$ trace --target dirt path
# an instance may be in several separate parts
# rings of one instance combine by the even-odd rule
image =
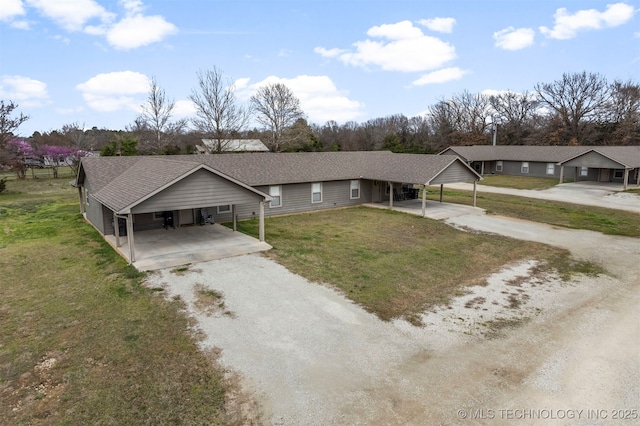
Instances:
[[[561,230],[549,226],[499,217],[470,215],[450,219],[451,225],[539,241],[570,249],[576,256],[604,264],[614,276],[584,278],[566,285],[551,277],[541,281],[520,279],[517,288],[507,283],[515,277],[526,277],[530,264],[514,265],[501,276],[492,277],[492,285],[462,297],[448,308],[425,313],[425,328],[416,328],[403,321],[382,322],[331,289],[308,282],[258,254],[198,264],[182,276],[163,270],[152,276],[152,285],[165,285],[170,296],[180,295],[205,334],[203,348],[221,348],[221,363],[242,374],[244,388],[261,401],[261,421],[266,424],[298,425],[355,424],[515,424],[594,424],[596,414],[610,425],[613,416],[640,410],[640,240],[604,235],[587,231]],[[198,306],[194,283],[223,293],[224,311],[208,314]],[[490,320],[513,319],[518,327],[492,329]],[[508,296],[517,297],[517,309],[508,306]],[[619,424],[637,424],[640,420],[630,420]]]

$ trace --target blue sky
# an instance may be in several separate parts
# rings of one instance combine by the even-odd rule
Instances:
[[[133,122],[147,96],[149,80],[153,76],[169,98],[176,101],[175,119],[195,115],[187,96],[197,88],[197,72],[216,67],[235,83],[238,100],[243,103],[262,85],[272,82],[284,82],[299,98],[310,123],[364,121],[393,114],[412,116],[424,113],[429,106],[463,92],[532,91],[536,83],[557,81],[566,72],[594,72],[613,79],[640,81],[640,1],[543,0],[386,0],[31,0],[1,0],[0,5],[0,99],[18,102],[20,111],[32,117],[18,129],[21,136],[58,129],[73,122],[87,128],[123,129]]]

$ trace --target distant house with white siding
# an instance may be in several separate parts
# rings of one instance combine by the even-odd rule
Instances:
[[[269,150],[267,146],[258,139],[225,139],[220,142],[222,146],[220,151],[218,148],[218,140],[214,139],[202,139],[202,145],[196,145],[196,151],[200,154],[215,153],[219,151],[230,152],[268,152]]]

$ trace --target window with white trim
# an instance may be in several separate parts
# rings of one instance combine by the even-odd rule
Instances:
[[[555,173],[555,163],[547,163],[546,170],[546,174],[549,175],[554,175]]]
[[[269,203],[270,208],[279,207],[283,206],[282,205],[281,194],[281,188],[281,185],[271,186],[269,188],[269,195],[274,199]]]
[[[311,184],[311,199],[312,203],[321,203],[322,201],[322,183],[320,182],[316,182]]]
[[[217,212],[218,214],[222,213],[226,213],[231,211],[231,206],[229,205],[220,205],[222,206],[217,206]]]
[[[154,212],[153,215],[153,220],[155,221],[164,220],[164,212]]]
[[[588,167],[584,167],[584,166],[580,168],[580,176],[588,176]]]
[[[529,162],[522,162],[521,167],[521,173],[524,174],[528,174],[529,172]]]
[[[502,172],[503,170],[503,161],[500,160],[496,162],[496,172]]]
[[[620,169],[616,169],[615,171],[614,169],[614,178],[616,179],[620,179],[624,178],[624,170]]]
[[[353,199],[359,199],[360,197],[360,181],[358,180],[351,180],[350,183],[350,198]]]

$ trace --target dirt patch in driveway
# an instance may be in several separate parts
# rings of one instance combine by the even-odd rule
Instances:
[[[527,262],[513,265],[491,278],[487,287],[478,287],[445,306],[423,314],[426,327],[416,327],[404,321],[382,322],[332,289],[309,282],[259,254],[197,264],[198,269],[178,276],[163,269],[150,277],[151,285],[165,287],[170,297],[180,295],[204,336],[202,348],[221,348],[220,363],[241,376],[243,388],[260,402],[261,421],[266,424],[479,424],[484,416],[499,424],[514,423],[514,410],[565,410],[593,410],[636,409],[639,393],[640,318],[637,308],[640,298],[640,240],[608,236],[591,232],[564,230],[505,218],[482,216],[461,216],[452,225],[540,241],[570,249],[577,257],[602,264],[615,276],[581,277],[565,285],[554,276],[530,278],[533,265]],[[207,315],[197,308],[196,283],[224,295],[224,306],[235,315]],[[575,424],[590,424],[585,413]]]

